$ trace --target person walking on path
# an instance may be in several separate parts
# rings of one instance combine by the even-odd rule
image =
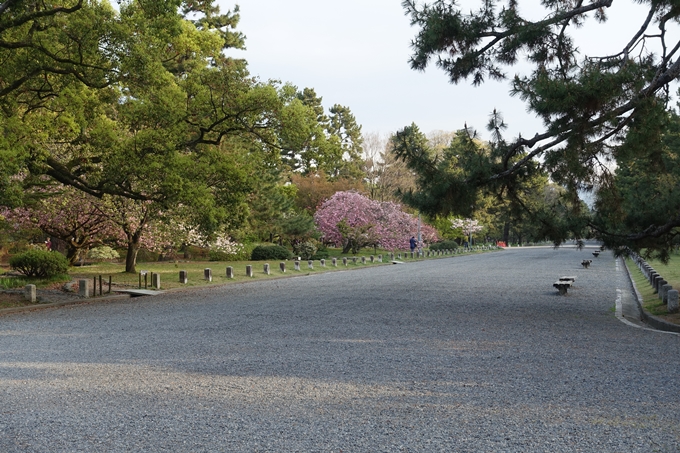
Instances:
[[[417,245],[417,242],[414,236],[413,235],[410,239],[409,244],[410,242],[410,248],[411,252],[415,252],[414,251]]]

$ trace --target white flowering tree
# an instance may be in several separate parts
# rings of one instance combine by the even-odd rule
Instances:
[[[454,219],[451,219],[451,229],[460,229],[466,237],[470,244],[472,240],[472,235],[481,231],[484,229],[484,226],[480,224],[477,220],[467,218],[463,219],[458,218]]]

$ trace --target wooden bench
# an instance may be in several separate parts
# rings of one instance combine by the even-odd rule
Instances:
[[[582,266],[587,269],[590,265],[592,262],[592,260],[583,260],[581,263]]]
[[[599,258],[600,251],[595,251],[591,253],[593,254],[592,255],[597,258],[598,256]]]
[[[571,287],[572,283],[571,281],[565,280],[559,280],[553,284],[553,287],[557,288],[559,292],[560,295],[567,295],[567,289]]]
[[[564,276],[559,278],[559,281],[569,281],[573,284],[575,282],[576,278],[576,276]]]

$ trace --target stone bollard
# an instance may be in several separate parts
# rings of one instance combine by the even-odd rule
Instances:
[[[337,267],[337,258],[333,257],[332,260],[332,265],[335,267]]]
[[[378,255],[377,259],[379,263],[382,263],[383,261],[383,255],[381,254],[379,255]]]
[[[312,269],[314,268],[313,265],[313,260],[308,260],[308,269]]]
[[[356,266],[357,262],[357,257],[352,257],[353,264],[355,264]]]
[[[372,255],[370,255],[369,259],[371,263],[374,263],[375,261],[375,257]]]
[[[649,275],[649,280],[650,284],[654,285],[654,278],[659,274],[655,272],[657,271],[652,270]]]
[[[320,259],[320,265],[321,267],[325,267],[326,265],[326,263],[325,259]]]
[[[413,259],[415,255],[414,256],[414,252],[410,252],[410,258]]]
[[[246,265],[246,276],[249,277],[253,277],[253,270],[252,265]]]
[[[394,253],[390,252],[389,257],[390,255],[390,260],[393,261],[394,259]]]
[[[669,291],[673,289],[672,285],[668,284],[665,284],[660,287],[659,298],[662,300],[663,304],[667,304],[668,300],[667,295],[668,291]]]
[[[82,279],[78,281],[79,283],[79,296],[87,298],[91,297],[90,296],[90,283],[89,279]]]
[[[285,273],[286,269],[285,270],[286,266],[286,263],[284,262],[280,262],[280,268],[281,272]]]
[[[188,275],[187,271],[183,270],[181,271],[179,271],[179,282],[185,284],[189,283],[188,282]]]
[[[662,286],[668,283],[665,279],[661,278],[659,278],[656,282],[655,291],[658,295],[661,291]]]
[[[300,262],[297,260],[295,260],[294,263],[294,270],[299,271],[300,271]]]
[[[346,257],[343,257],[342,260],[344,266],[347,267],[348,263],[348,261]]]
[[[226,268],[226,277],[229,279],[233,279],[234,277],[234,272],[233,267],[230,266]]]
[[[24,297],[27,301],[31,303],[37,303],[36,286],[32,284],[30,284],[25,286],[24,291]]]
[[[205,268],[204,271],[204,280],[209,281],[207,282],[212,282],[212,270],[209,268]]]
[[[397,259],[401,260],[401,253],[398,253],[397,255]]]
[[[362,264],[366,264],[366,257],[364,256],[361,257],[361,262]]]
[[[161,288],[161,283],[160,274],[158,273],[152,273],[151,276],[151,281],[152,287],[156,288],[154,289],[160,290]]]
[[[668,313],[677,313],[679,310],[679,295],[678,290],[669,290],[667,296],[667,309]]]
[[[263,270],[264,274],[269,275],[271,274],[270,269],[270,265],[267,263],[263,265]]]

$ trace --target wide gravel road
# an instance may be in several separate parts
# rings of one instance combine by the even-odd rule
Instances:
[[[628,291],[624,271],[606,251],[586,270],[579,265],[593,250],[526,248],[492,253],[233,285],[136,299],[0,316],[0,452],[508,452],[680,452],[680,337],[633,327],[614,317],[617,289]],[[551,285],[562,275],[577,275],[576,287],[564,298]]]

